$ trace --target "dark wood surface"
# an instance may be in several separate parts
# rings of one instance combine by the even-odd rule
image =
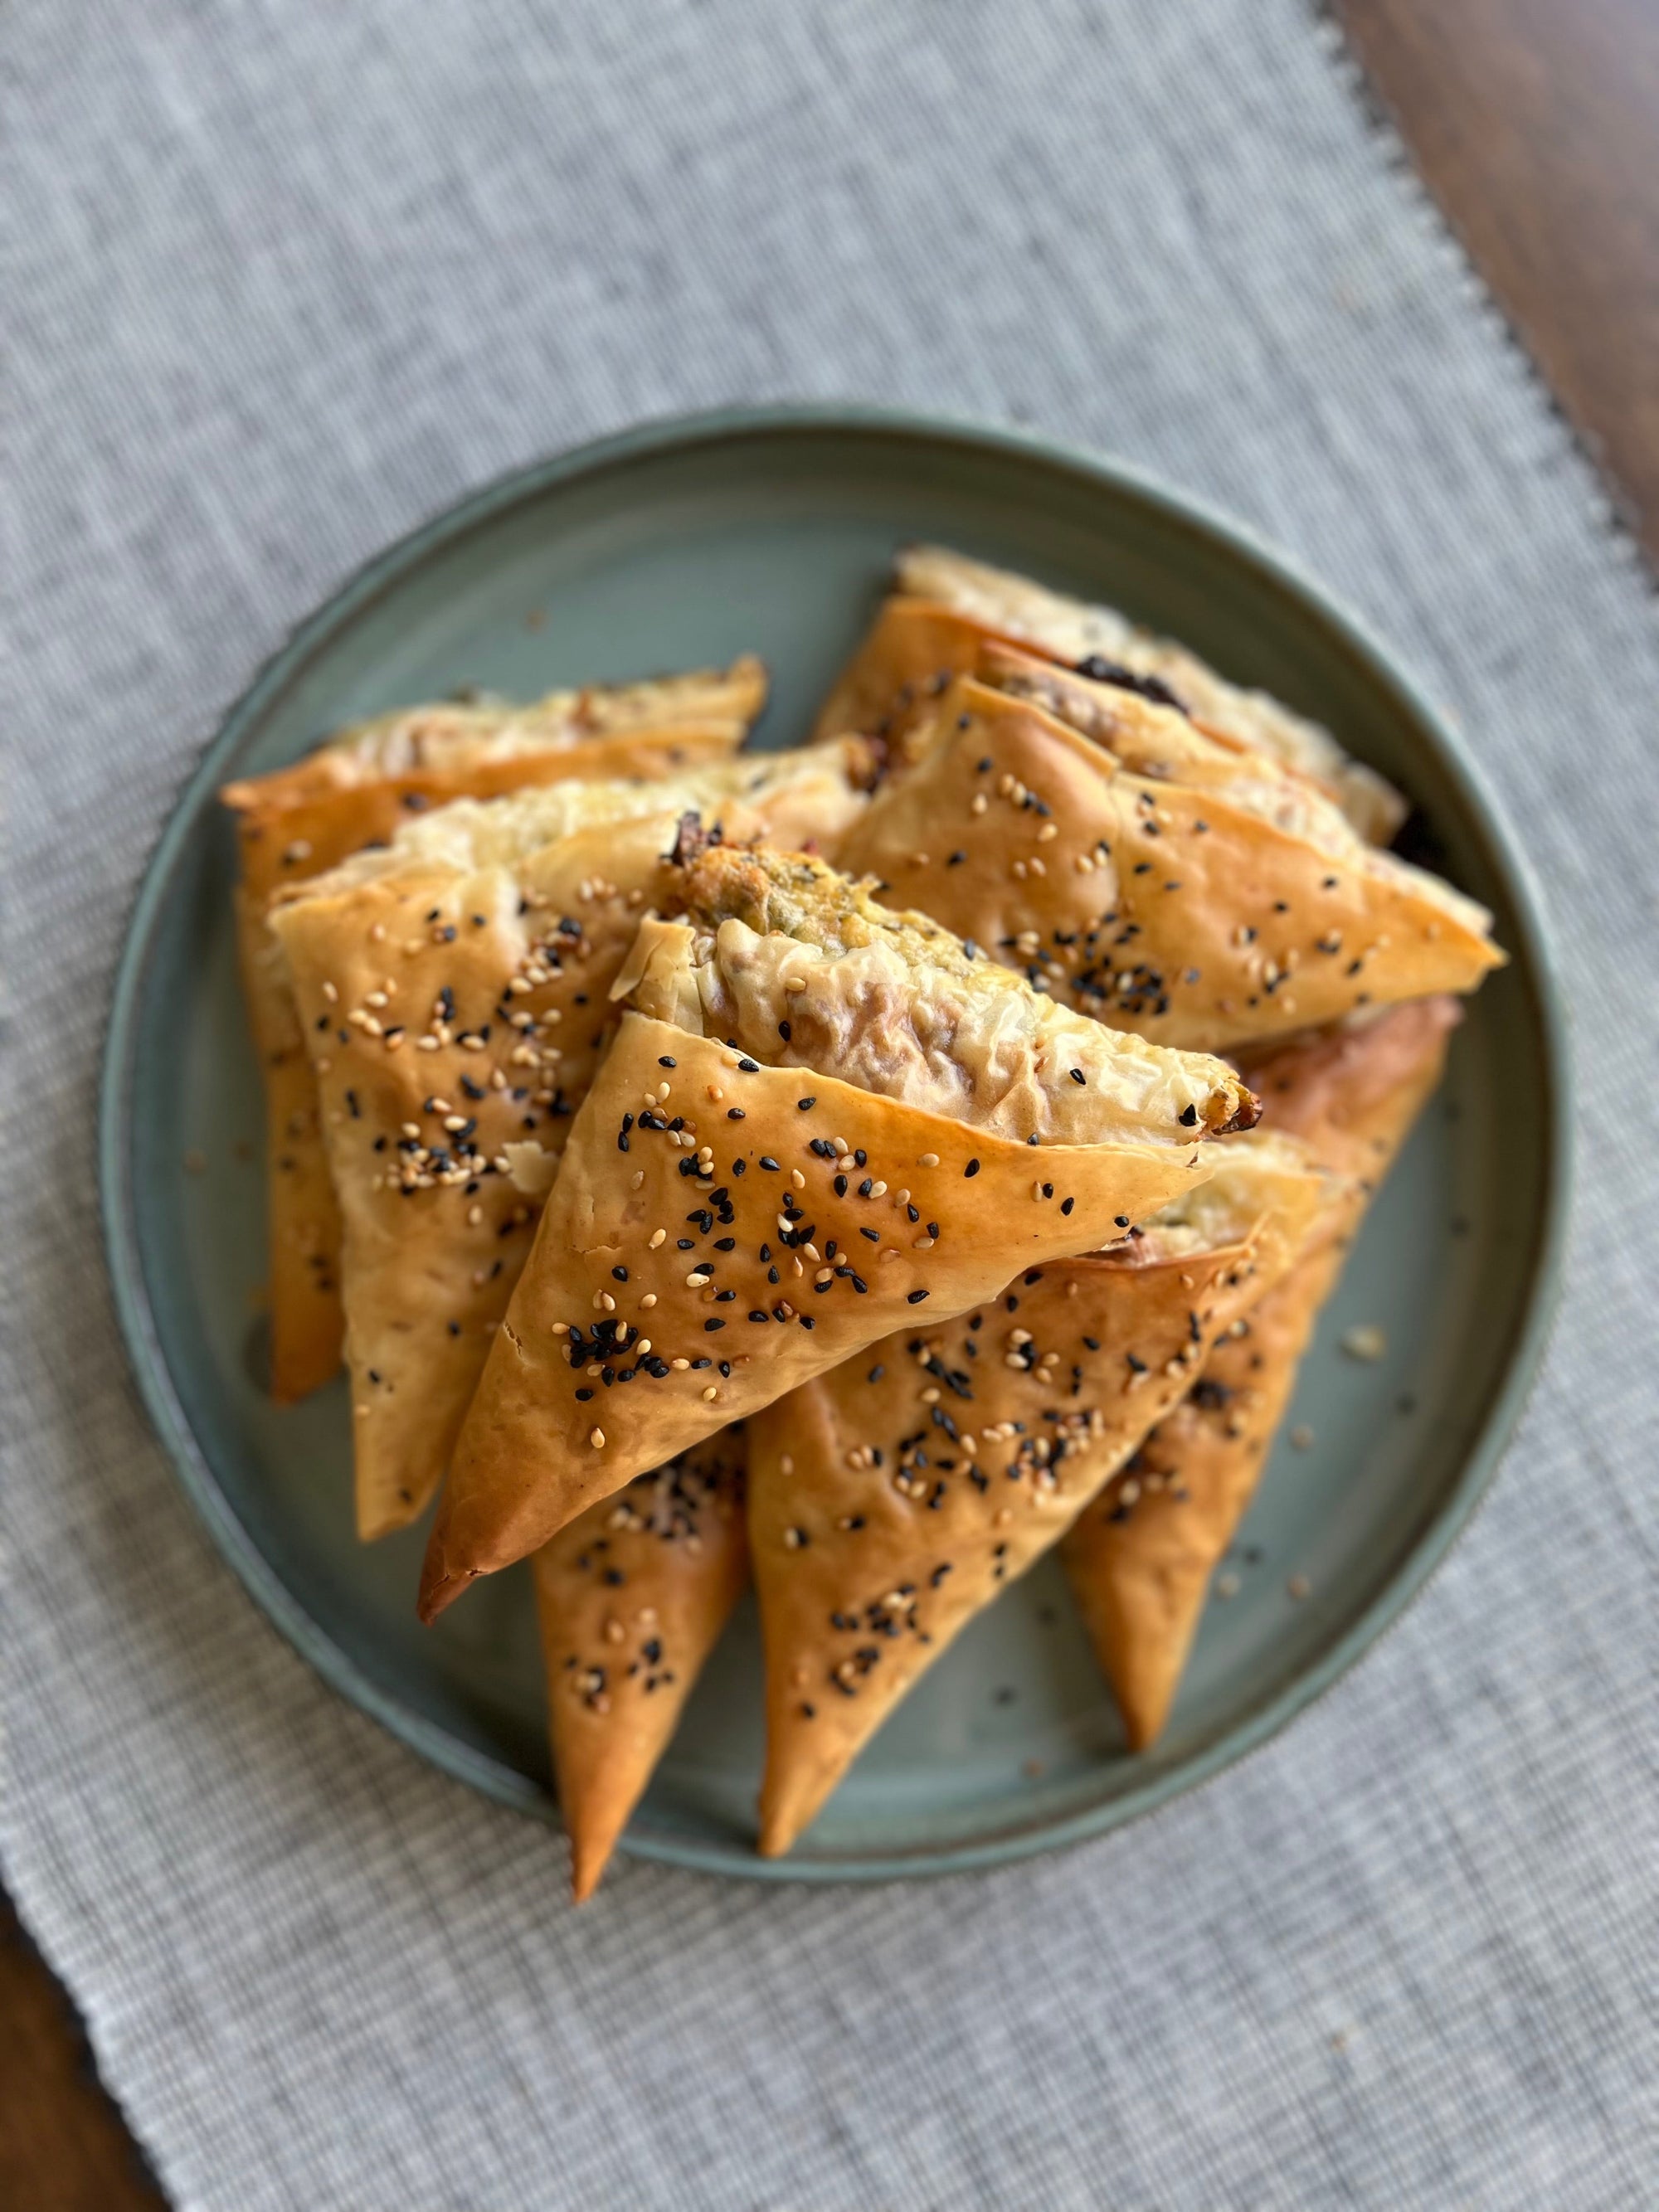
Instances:
[[[1595,463],[1618,507],[1652,558],[1659,558],[1659,0],[1333,0],[1333,11],[1434,196]]]
[[[13,2212],[162,2212],[163,2202],[118,2114],[99,2084],[80,2025],[63,1992],[41,1963],[0,1892],[0,2205]]]
[[[1659,0],[1334,0],[1334,12],[1428,185],[1651,555],[1659,555]],[[0,1898],[0,2204],[23,2212],[154,2212],[161,2201],[118,2117],[99,2087],[78,2022]]]

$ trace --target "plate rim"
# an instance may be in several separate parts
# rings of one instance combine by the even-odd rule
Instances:
[[[1532,1395],[1559,1304],[1571,1197],[1573,1069],[1568,1027],[1531,864],[1484,777],[1449,724],[1362,617],[1245,525],[1135,464],[1022,427],[870,403],[822,401],[735,406],[657,416],[505,471],[441,508],[361,563],[287,634],[226,710],[173,798],[129,909],[113,979],[98,1088],[97,1176],[104,1248],[119,1328],[144,1407],[188,1500],[220,1553],[270,1622],[331,1687],[438,1770],[513,1809],[556,1823],[557,1804],[538,1783],[403,1705],[329,1635],[269,1561],[227,1498],[184,1411],[150,1308],[133,1198],[130,1138],[140,994],[174,867],[229,755],[321,650],[410,572],[519,504],[622,462],[765,434],[878,434],[1037,460],[1109,494],[1129,494],[1181,526],[1211,539],[1301,607],[1429,737],[1516,914],[1511,958],[1527,982],[1539,1031],[1544,1081],[1538,1103],[1545,1170],[1524,1307],[1481,1426],[1453,1482],[1386,1583],[1320,1657],[1212,1742],[1124,1791],[1066,1816],[1040,1816],[977,1841],[868,1855],[763,1858],[742,1846],[628,1831],[619,1848],[637,1859],[765,1882],[872,1882],[984,1870],[1091,1839],[1161,1808],[1250,1756],[1324,1697],[1411,1609],[1483,1503]]]

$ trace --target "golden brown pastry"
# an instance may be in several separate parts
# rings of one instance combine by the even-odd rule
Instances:
[[[1254,1133],[1212,1147],[1215,1176],[1112,1250],[1023,1272],[993,1301],[946,1327],[911,1326],[774,1403],[750,1423],[750,1533],[766,1653],[768,1731],[759,1848],[769,1856],[787,1850],[894,1705],[971,1618],[1054,1543],[1103,1480],[1188,1387],[1220,1332],[1288,1263],[1331,1192],[1294,1140]]]
[[[319,1083],[327,1154],[343,1218],[343,1271],[360,1535],[373,1539],[417,1516],[436,1485],[526,1255],[556,1160],[615,1023],[607,997],[684,810],[701,808],[722,818],[733,835],[836,833],[864,802],[865,749],[857,739],[842,746],[737,759],[655,783],[567,782],[492,801],[462,801],[409,823],[387,848],[365,853],[275,902],[270,917]]]
[[[423,811],[459,797],[483,797],[573,777],[653,778],[730,756],[765,702],[766,676],[759,662],[745,658],[729,669],[652,683],[555,693],[532,707],[432,705],[399,711],[346,731],[289,768],[227,784],[220,795],[236,818],[240,866],[235,910],[242,980],[266,1093],[272,1395],[281,1403],[301,1397],[326,1381],[338,1362],[342,1328],[338,1289],[339,1222],[318,1122],[316,1086],[264,916],[271,899],[288,886],[322,873]]]
[[[931,914],[1059,999],[1109,1024],[1182,1048],[1213,1050],[1339,1018],[1358,1007],[1474,986],[1500,960],[1486,912],[1433,877],[1364,843],[1335,807],[1297,770],[1208,737],[1179,712],[1000,647],[981,662],[990,681],[960,678],[935,703],[933,741],[915,766],[884,784],[838,849],[842,866],[872,872],[884,896]]]
[[[592,1501],[891,1331],[908,1311],[945,1318],[981,1301],[1018,1267],[1097,1247],[1206,1176],[1203,1138],[1253,1117],[1255,1102],[1221,1062],[1159,1051],[1061,1009],[919,916],[893,915],[806,856],[718,848],[681,855],[680,922],[647,922],[616,989],[629,1001],[617,1039],[574,1129],[538,1239],[465,1424],[428,1548],[421,1608],[429,1620],[470,1581],[535,1549]]]
[[[1209,732],[1273,756],[1321,782],[1362,836],[1385,844],[1400,827],[1407,811],[1398,793],[1374,770],[1347,757],[1330,733],[1264,693],[1230,684],[1188,649],[1135,626],[1112,608],[1085,604],[945,549],[917,545],[900,552],[896,565],[896,594],[883,605],[867,636],[821,711],[815,733],[823,738],[854,729],[890,738],[903,750],[908,733],[951,677],[972,672],[986,641],[1012,643],[1068,667],[1088,666],[1180,708]]]
[[[550,1736],[558,1794],[571,1845],[573,1892],[578,1904],[591,1895],[677,1724],[680,1712],[747,1579],[743,1436],[740,1428],[720,1432],[663,1468],[643,1475],[569,1522],[532,1559],[548,1690]]]
[[[1369,1201],[1442,1073],[1449,1032],[1462,1017],[1455,1000],[1441,997],[1395,1007],[1369,1024],[1296,1040],[1249,1065],[1273,1127],[1296,1131],[1316,1158],[1341,1176],[1348,1196],[1334,1214],[1317,1223],[1297,1265],[1243,1316],[1210,1354],[1197,1384],[1084,1514],[1064,1543],[1061,1557],[1103,1668],[1113,1686],[1133,1748],[1146,1748],[1164,1729],[1215,1569],[1251,1499],[1294,1387],[1298,1363]]]

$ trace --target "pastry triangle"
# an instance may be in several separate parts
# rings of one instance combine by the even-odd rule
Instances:
[[[575,1518],[535,1554],[532,1562],[548,1689],[550,1739],[559,1797],[571,1845],[573,1891],[579,1904],[592,1893],[677,1724],[682,1709],[747,1579],[741,1428],[720,1432],[662,1469],[643,1475]]]
[[[1435,878],[1364,843],[1335,807],[1297,771],[1208,737],[1179,712],[997,647],[981,663],[990,681],[961,678],[936,702],[933,742],[916,765],[887,781],[840,847],[841,865],[874,874],[884,896],[935,915],[1060,1000],[1109,1024],[1182,1048],[1213,1050],[1339,1018],[1360,1006],[1473,987],[1504,957],[1491,939],[1489,915]]]
[[[735,834],[834,835],[863,803],[864,747],[858,742],[733,760],[653,784],[570,782],[423,814],[392,841],[278,900],[270,916],[318,1082],[327,1157],[343,1221],[342,1271],[360,1535],[373,1539],[416,1518],[436,1485],[531,1242],[557,1156],[615,1025],[608,995],[684,809],[717,812]]]
[[[1111,1251],[1025,1270],[998,1297],[945,1327],[913,1325],[773,1404],[750,1423],[750,1532],[766,1654],[768,1747],[761,1802],[761,1851],[785,1852],[895,1705],[968,1621],[1055,1542],[1104,1480],[1189,1386],[1211,1346],[1265,1282],[1276,1280],[1330,1194],[1295,1141],[1257,1133],[1213,1146],[1214,1176]]]
[[[950,677],[972,672],[986,641],[1010,643],[1068,667],[1091,668],[1182,709],[1209,733],[1269,755],[1319,781],[1363,837],[1388,843],[1406,817],[1401,796],[1374,770],[1349,758],[1328,732],[1267,696],[1229,684],[1188,649],[1138,627],[1111,607],[1088,605],[939,547],[915,546],[900,552],[895,594],[879,610],[871,630],[821,710],[815,734],[824,738],[853,729],[884,738],[904,751],[911,732]]]
[[[344,732],[289,768],[227,784],[220,795],[236,819],[240,868],[236,913],[240,966],[266,1096],[272,1395],[281,1403],[301,1397],[326,1381],[338,1362],[342,1329],[338,1282],[339,1223],[318,1121],[317,1090],[264,915],[272,899],[289,886],[322,873],[430,806],[574,777],[655,778],[731,755],[765,702],[766,674],[758,661],[744,658],[730,669],[644,684],[555,693],[532,707],[432,705],[399,711]]]
[[[1205,1177],[1204,1137],[1254,1117],[1255,1102],[1231,1070],[1213,1060],[1163,1052],[1066,1012],[919,916],[890,914],[825,866],[799,854],[684,850],[676,896],[687,921],[646,923],[616,989],[628,1001],[617,1040],[575,1123],[540,1231],[465,1425],[428,1548],[421,1609],[429,1620],[470,1581],[535,1549],[592,1501],[883,1336],[924,1306],[942,1319],[976,1304],[1019,1267],[1093,1248]]]
[[[1078,1522],[1061,1549],[1066,1573],[1135,1750],[1154,1742],[1167,1718],[1215,1570],[1253,1496],[1294,1388],[1299,1362],[1370,1199],[1440,1078],[1450,1030],[1461,1017],[1455,1000],[1439,997],[1393,1008],[1369,1024],[1298,1039],[1252,1066],[1273,1127],[1296,1131],[1316,1158],[1343,1176],[1347,1196],[1334,1215],[1318,1223],[1297,1264],[1248,1311],[1210,1354],[1198,1383]]]

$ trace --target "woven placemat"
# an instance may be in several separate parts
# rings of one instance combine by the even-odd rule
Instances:
[[[1644,580],[1557,419],[1382,141],[1303,0],[766,6],[762,0],[22,1],[2,29],[10,546],[4,730],[15,741],[9,885],[4,1879],[88,2016],[101,2068],[179,2205],[243,2211],[565,2205],[842,2212],[842,2208],[1632,2204],[1651,2187],[1659,1793],[1651,1744],[1659,1643],[1651,1479],[1659,1196],[1653,1169],[1653,738],[1659,635]],[[1547,886],[1577,1029],[1583,1166],[1570,1294],[1545,1380],[1488,1508],[1425,1597],[1362,1668],[1275,1746],[1160,1817],[1072,1854],[974,1881],[861,1892],[779,1892],[623,1864],[592,1908],[570,1913],[557,1842],[434,1774],[326,1692],[259,1619],[195,1527],[138,1412],[102,1279],[91,1170],[94,1068],[116,944],[140,866],[187,763],[249,671],[355,562],[483,476],[641,416],[738,398],[860,396],[1026,422],[1149,465],[1251,520],[1360,607],[1425,676],[1503,793]]]

